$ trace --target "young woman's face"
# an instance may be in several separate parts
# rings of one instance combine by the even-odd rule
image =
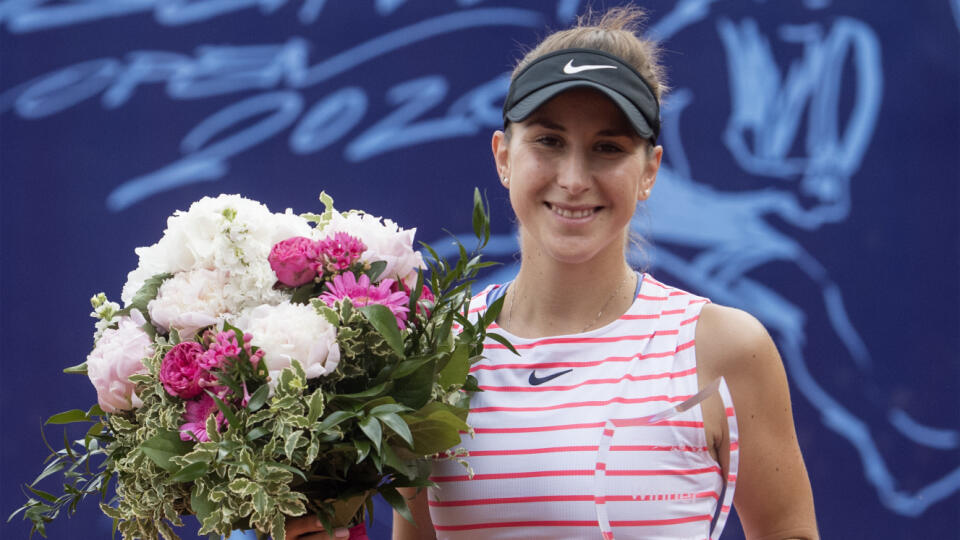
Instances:
[[[573,89],[553,98],[520,123],[512,124],[509,141],[501,131],[494,135],[493,150],[501,178],[508,178],[511,204],[521,224],[521,242],[525,254],[534,250],[559,262],[576,264],[590,261],[600,256],[603,261],[622,256],[629,224],[638,201],[646,199],[654,182],[662,151],[658,146],[648,158],[647,143],[637,135],[618,107],[601,93],[588,89]]]

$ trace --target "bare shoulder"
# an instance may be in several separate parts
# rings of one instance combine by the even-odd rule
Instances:
[[[698,362],[698,369],[717,376],[736,377],[747,372],[756,373],[757,368],[772,367],[781,364],[773,341],[762,324],[752,315],[740,309],[714,304],[707,304],[702,308],[696,331],[696,343]]]
[[[733,308],[709,304],[702,308],[696,331],[697,370],[702,384],[722,375],[726,379],[733,401],[739,432],[740,463],[734,502],[747,538],[818,538],[811,487],[797,440],[786,373],[773,340],[760,322],[747,312]]]

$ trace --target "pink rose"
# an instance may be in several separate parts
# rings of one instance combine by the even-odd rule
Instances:
[[[135,385],[128,380],[131,375],[147,371],[142,360],[153,354],[151,338],[139,327],[146,322],[139,311],[134,310],[130,317],[121,318],[117,329],[106,329],[87,358],[88,377],[97,390],[98,402],[103,410],[111,413],[121,410],[128,410],[143,405],[135,393]]]
[[[191,341],[178,343],[164,356],[160,370],[160,380],[169,394],[184,399],[192,399],[201,393],[204,388],[211,387],[216,384],[215,376],[209,372],[211,360],[216,361],[209,357],[201,344]]]
[[[319,254],[317,243],[312,239],[300,236],[286,239],[274,245],[268,257],[270,265],[281,283],[290,287],[296,287],[312,281],[317,275],[317,261]]]
[[[213,399],[210,395],[204,393],[197,399],[186,402],[186,409],[183,417],[186,422],[179,428],[180,434],[180,438],[185,441],[189,441],[196,440],[202,442],[210,441],[209,435],[206,429],[206,423],[209,416],[215,412],[216,416],[218,432],[227,422],[223,414],[219,412]]]

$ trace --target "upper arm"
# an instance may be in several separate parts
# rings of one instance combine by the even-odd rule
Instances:
[[[698,372],[709,380],[716,376],[725,377],[732,396],[738,424],[740,460],[734,503],[748,539],[818,538],[812,492],[796,436],[787,381],[782,362],[773,341],[759,322],[744,311],[708,304],[703,308],[696,333]]]
[[[394,510],[393,515],[393,525],[392,540],[435,540],[436,534],[430,516],[426,489],[422,489],[418,492],[416,488],[399,488],[398,490],[406,500],[417,525],[412,524]]]

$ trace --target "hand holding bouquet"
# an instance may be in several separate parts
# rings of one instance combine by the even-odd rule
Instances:
[[[456,446],[465,431],[470,392],[478,390],[468,367],[481,356],[487,325],[498,315],[499,303],[480,318],[468,317],[471,279],[487,264],[461,246],[459,262],[452,266],[434,253],[427,264],[413,246],[414,231],[359,211],[337,212],[328,196],[320,195],[327,209],[320,215],[273,214],[261,204],[236,196],[220,196],[195,202],[187,212],[174,213],[162,238],[154,245],[137,249],[140,260],[123,289],[124,308],[100,294],[92,298],[96,323],[95,346],[84,364],[66,371],[87,374],[97,391],[98,405],[53,416],[48,424],[91,423],[85,436],[52,453],[43,472],[28,488],[34,496],[20,509],[39,532],[66,507],[72,512],[86,495],[100,493],[102,508],[125,538],[174,538],[184,515],[196,514],[203,534],[220,535],[248,528],[283,539],[285,518],[313,513],[329,528],[361,523],[377,492],[409,520],[411,515],[396,488],[428,486],[428,459]],[[481,248],[489,237],[487,214],[478,193],[474,193],[474,228]],[[57,496],[37,488],[38,481],[55,474],[63,475],[64,494]]]

